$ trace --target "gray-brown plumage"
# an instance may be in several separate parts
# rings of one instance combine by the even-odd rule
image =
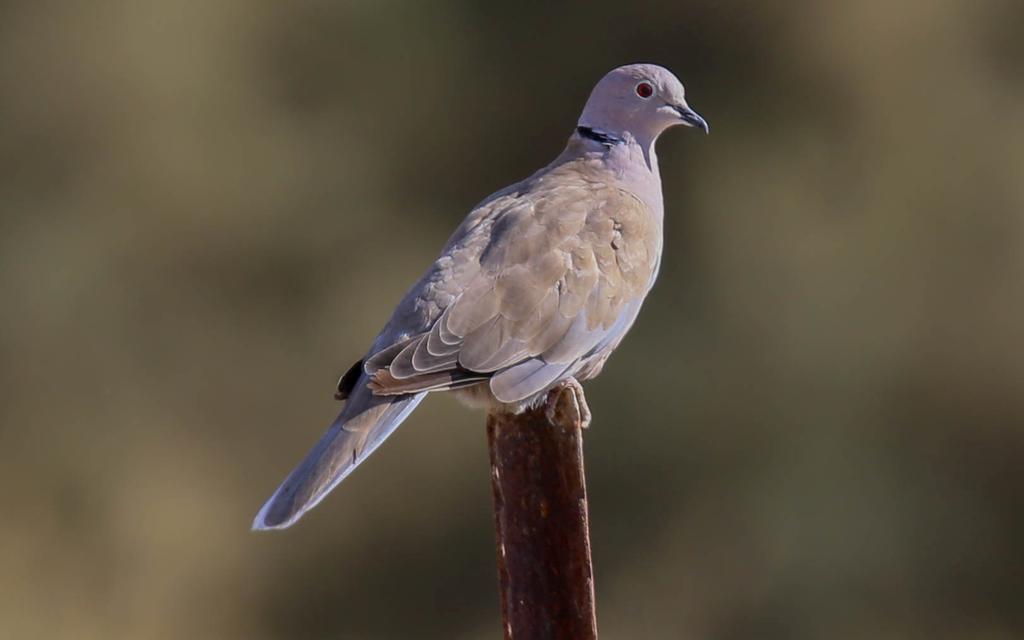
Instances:
[[[519,403],[543,391],[577,363],[607,346],[630,321],[653,279],[661,248],[661,224],[641,199],[617,185],[609,184],[599,163],[584,157],[571,160],[476,210],[457,233],[449,260],[437,266],[435,280],[423,288],[421,298],[426,305],[445,288],[459,291],[427,330],[373,356],[366,363],[371,389],[378,394],[406,393],[444,388],[472,380],[487,380],[492,394],[501,403]]]
[[[254,529],[288,527],[314,505],[382,442],[430,391],[453,390],[466,402],[493,410],[518,411],[538,403],[552,387],[595,377],[631,326],[657,274],[662,245],[662,197],[654,144],[660,132],[677,123],[707,129],[706,123],[686,105],[682,84],[669,72],[655,65],[631,65],[611,71],[595,88],[563,153],[550,165],[525,180],[492,195],[475,208],[455,232],[428,272],[409,291],[367,354],[339,380],[338,397],[346,401],[341,414],[316,447],[270,499],[257,516]]]

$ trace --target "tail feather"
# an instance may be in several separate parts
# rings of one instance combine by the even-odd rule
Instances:
[[[404,420],[417,406],[426,394],[382,397],[374,396],[363,386],[360,392],[353,394],[336,420],[302,462],[290,474],[260,510],[251,526],[255,530],[281,529],[292,525],[306,512],[314,507],[380,445]]]

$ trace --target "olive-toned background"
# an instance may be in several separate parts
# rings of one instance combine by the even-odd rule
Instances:
[[[559,152],[593,83],[612,66],[635,61],[661,62],[681,75],[713,135],[673,129],[660,144],[666,206],[666,251],[661,276],[633,333],[588,391],[595,418],[586,440],[600,624],[605,638],[808,639],[905,638],[997,640],[1024,637],[1024,6],[1019,0],[727,3],[714,1],[541,3],[96,0],[4,3],[0,13],[0,637],[52,639],[496,638],[499,630],[484,419],[445,397],[431,398],[380,452],[292,531],[250,534],[251,516],[334,416],[333,382],[367,345],[396,302],[475,201],[542,166]]]

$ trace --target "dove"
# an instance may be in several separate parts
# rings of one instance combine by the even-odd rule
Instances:
[[[596,377],[633,324],[658,274],[663,241],[663,199],[655,143],[666,129],[680,124],[708,132],[708,123],[687,104],[683,85],[668,69],[652,64],[632,64],[611,70],[595,85],[563,152],[550,164],[524,180],[492,194],[474,207],[421,279],[412,286],[366,353],[339,379],[336,397],[344,403],[335,421],[303,461],[295,468],[260,510],[252,525],[255,530],[287,528],[316,505],[392,434],[429,392],[451,391],[471,407],[516,413],[539,406],[556,387],[570,393],[580,423],[589,424],[590,414],[580,382]]]

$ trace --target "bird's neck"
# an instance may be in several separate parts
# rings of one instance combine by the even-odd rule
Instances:
[[[645,162],[653,173],[657,173],[656,155],[654,150],[656,141],[663,129],[652,130],[648,131],[643,127],[632,127],[627,131],[620,132],[615,129],[603,127],[586,119],[581,119],[573,135],[573,139],[578,139],[591,150],[599,151],[604,150],[611,152],[621,145],[634,145],[642,150]]]
[[[599,162],[620,184],[628,185],[628,189],[644,199],[654,211],[660,212],[662,208],[662,199],[660,175],[655,147],[656,136],[651,136],[646,139],[639,139],[630,132],[613,133],[594,127],[581,124],[572,135],[563,154],[556,162],[584,158]]]

